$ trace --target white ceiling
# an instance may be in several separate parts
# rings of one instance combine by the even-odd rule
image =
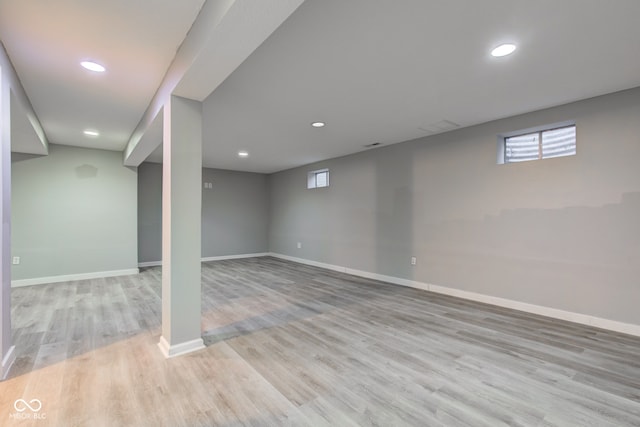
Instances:
[[[375,142],[391,144],[439,132],[444,120],[462,127],[625,89],[640,86],[640,24],[640,0],[483,0],[307,0],[212,93],[201,68],[186,73],[179,87],[193,99],[203,100],[205,166],[267,173],[364,150],[363,145]],[[198,1],[24,1],[0,0],[0,35],[51,142],[96,146],[98,141],[88,141],[80,135],[83,127],[104,125],[112,137],[99,147],[121,150],[135,128],[202,2]],[[79,53],[97,45],[122,69],[97,78],[77,69]],[[519,49],[509,57],[496,59],[489,55],[490,49],[503,42],[515,42]],[[204,50],[209,65],[231,53],[218,38],[216,49]],[[160,144],[160,123],[157,119],[146,136]],[[85,37],[86,26],[77,17],[92,16],[93,36]],[[328,122],[326,128],[314,129],[309,124],[317,119]],[[250,151],[249,159],[237,158],[239,148]],[[130,9],[122,17],[116,6]],[[256,13],[242,8],[234,12]],[[140,56],[149,50],[148,61]],[[158,150],[151,157],[158,160]]]
[[[0,0],[0,37],[50,142],[59,144],[89,147],[120,151],[124,148],[198,13],[205,0],[108,0],[30,0],[26,1]],[[87,58],[104,64],[108,70],[102,74],[91,73],[80,67],[79,63]],[[98,129],[101,133],[99,138],[88,138],[82,133],[85,128]]]

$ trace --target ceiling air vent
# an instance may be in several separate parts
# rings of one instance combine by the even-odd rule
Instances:
[[[441,121],[425,126],[417,128],[423,131],[433,134],[446,132],[460,127],[460,125],[454,122],[447,120],[441,120]]]

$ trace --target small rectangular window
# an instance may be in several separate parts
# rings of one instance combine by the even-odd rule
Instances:
[[[570,125],[568,126],[558,127],[543,129],[527,133],[504,137],[503,149],[504,153],[503,163],[511,163],[574,155],[576,154],[576,125]]]
[[[329,169],[323,169],[319,170],[308,172],[308,183],[307,188],[309,189],[316,188],[329,187]]]

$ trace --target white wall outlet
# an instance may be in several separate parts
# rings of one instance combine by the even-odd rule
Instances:
[[[301,242],[297,242],[297,248],[300,249],[302,248],[302,244]]]
[[[210,182],[204,182],[204,188],[207,189],[212,189],[212,183]]]
[[[20,257],[18,256],[14,256],[12,260],[12,264],[15,265],[19,265],[20,263]]]
[[[411,259],[411,265],[416,265],[417,261],[417,258],[414,256],[412,256]]]

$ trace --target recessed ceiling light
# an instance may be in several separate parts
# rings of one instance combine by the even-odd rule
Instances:
[[[84,134],[91,137],[95,137],[99,136],[99,132],[95,130],[92,130],[88,129],[83,131]]]
[[[244,150],[242,150],[238,152],[238,156],[242,158],[245,158],[249,156],[249,155],[248,151]]]
[[[311,123],[311,126],[317,128],[321,128],[325,126],[326,124],[325,122],[317,121]]]
[[[92,61],[81,61],[81,66],[88,70],[96,72],[103,72],[107,69],[102,65]]]
[[[498,46],[491,51],[491,55],[495,57],[501,57],[506,56],[512,53],[516,50],[516,45],[514,44],[503,44]]]

